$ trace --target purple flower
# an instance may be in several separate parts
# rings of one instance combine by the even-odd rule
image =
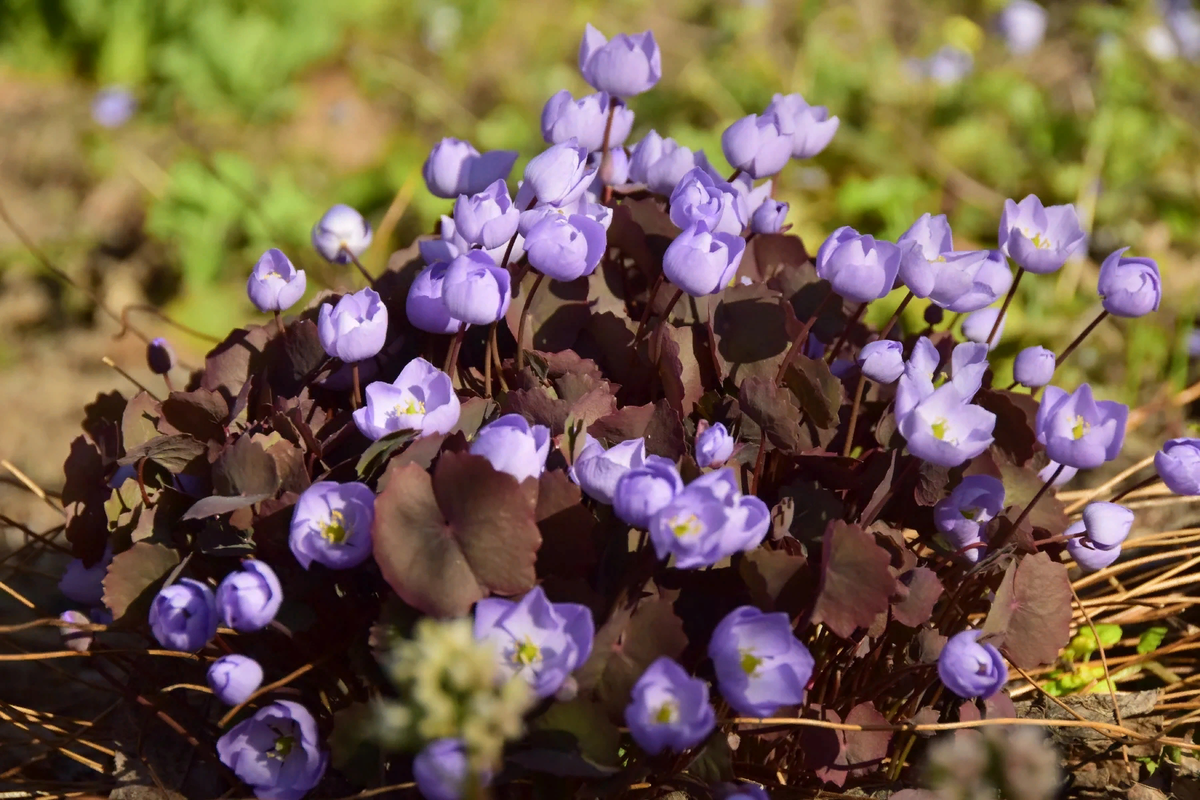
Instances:
[[[977,311],[990,305],[1007,293],[1013,282],[1013,274],[1003,253],[998,250],[949,251],[936,260],[927,262],[927,269],[922,270],[920,279],[926,282],[918,286],[934,304],[950,311],[964,313]],[[914,277],[911,271],[907,277],[902,263],[901,277],[912,290]]]
[[[734,440],[724,425],[719,422],[707,427],[698,434],[695,441],[695,450],[697,465],[703,468],[720,465],[731,457],[734,446]]]
[[[948,86],[958,83],[973,70],[973,56],[968,52],[955,45],[948,44],[941,47],[925,59],[909,59],[906,66],[919,78],[929,80],[942,86]]]
[[[113,559],[113,555],[111,543],[107,543],[102,557],[90,567],[85,567],[82,559],[74,559],[69,562],[58,584],[59,591],[69,599],[84,605],[95,606],[101,604],[104,592],[102,582]]]
[[[1046,10],[1039,4],[1030,0],[1011,0],[998,15],[996,21],[998,30],[1004,39],[1010,53],[1016,56],[1026,55],[1034,51],[1041,44],[1046,28]]]
[[[1082,520],[1085,526],[1088,540],[1095,546],[1101,549],[1109,549],[1120,546],[1128,536],[1134,521],[1134,512],[1125,506],[1109,502],[1091,502],[1082,511]]]
[[[913,283],[923,284],[927,282],[921,273],[930,269],[932,264],[940,262],[946,253],[953,251],[952,232],[945,214],[933,215],[925,212],[897,241],[898,246],[907,249],[905,261],[901,266],[901,278],[909,286],[909,274]],[[928,296],[928,289],[922,293],[910,286],[918,297]],[[908,258],[909,254],[916,258]]]
[[[279,700],[261,708],[250,718],[236,725],[217,741],[217,752],[222,762],[228,767],[263,800],[298,800],[319,783],[328,765],[329,753],[322,749],[316,724],[311,714],[301,705],[291,701]]]
[[[520,212],[513,204],[503,180],[498,180],[477,194],[459,196],[455,203],[453,215],[456,230],[468,243],[490,249],[505,245],[517,231]]]
[[[1000,311],[998,307],[986,308],[967,314],[962,323],[962,333],[968,340],[979,343],[986,343]],[[991,340],[990,350],[998,344],[1002,337],[1007,318],[1006,314]]]
[[[756,209],[751,216],[750,223],[750,230],[757,234],[772,234],[780,232],[784,224],[789,211],[789,204],[785,202],[779,202],[767,197]]]
[[[1166,441],[1155,457],[1154,464],[1158,474],[1170,491],[1178,495],[1189,496],[1200,495],[1200,439],[1188,438],[1177,438]]]
[[[696,297],[717,293],[728,285],[736,273],[745,249],[745,240],[739,236],[727,233],[711,233],[701,222],[680,233],[667,248],[663,256],[663,273],[671,282],[691,296]]]
[[[518,602],[494,597],[479,601],[475,606],[474,637],[493,646],[499,671],[507,678],[521,677],[539,698],[547,698],[555,694],[574,670],[586,661],[591,650],[594,633],[594,624],[590,610],[585,606],[572,603],[549,603],[541,586],[536,586]]]
[[[92,100],[91,111],[92,117],[95,122],[103,127],[112,129],[120,127],[126,123],[137,110],[138,102],[130,90],[121,86],[109,86],[98,91]]]
[[[795,128],[794,117],[769,110],[762,115],[752,114],[733,122],[723,133],[721,139],[723,152],[730,165],[756,179],[764,178],[780,172],[790,159],[793,149]]]
[[[881,340],[867,343],[860,351],[856,360],[863,373],[870,380],[883,384],[890,384],[898,380],[903,373],[905,366],[902,343],[894,340]]]
[[[93,632],[86,627],[92,624],[87,615],[77,610],[67,610],[60,615],[59,619],[66,624],[60,627],[60,634],[66,647],[77,652],[87,652],[94,638]]]
[[[698,167],[705,171],[711,170],[703,150],[692,151],[669,138],[663,138],[652,129],[632,150],[629,168],[629,180],[646,185],[651,192],[662,195],[671,195],[682,178],[691,170]]]
[[[830,282],[834,291],[844,298],[857,302],[864,303],[886,296],[894,287],[902,253],[896,245],[867,235],[861,235],[848,226],[843,226],[832,233],[819,248],[816,260],[816,271],[820,277]]]
[[[944,685],[955,694],[965,699],[990,697],[1002,689],[1007,680],[1008,672],[1002,656],[993,645],[977,643],[983,631],[969,630],[952,636],[946,643],[938,659],[938,674]]]
[[[1162,293],[1161,280],[1156,262],[1151,258],[1122,256],[1130,248],[1126,247],[1113,252],[1102,263],[1099,274],[1098,291],[1102,299],[1103,307],[1111,314],[1121,317],[1139,317],[1158,309]]]
[[[469,768],[466,746],[463,740],[455,738],[434,739],[418,753],[413,762],[413,775],[420,793],[425,800],[462,800],[468,784]],[[492,776],[489,772],[477,777],[483,785],[491,784]]]
[[[370,287],[345,295],[334,305],[325,302],[320,308],[317,326],[320,341],[326,353],[347,363],[362,361],[378,354],[383,347],[388,330],[388,312],[379,295]]]
[[[569,471],[570,479],[578,484],[589,497],[607,505],[611,505],[618,480],[629,470],[643,467],[646,458],[644,438],[626,440],[606,450],[597,440],[587,434],[587,440]]]
[[[155,374],[164,375],[170,372],[177,360],[173,349],[165,338],[158,337],[152,340],[147,347],[147,363],[150,370]]]
[[[311,237],[313,245],[320,255],[332,263],[341,264],[348,264],[364,252],[371,243],[373,234],[371,226],[359,212],[352,208],[343,204],[338,204],[331,207],[322,217],[312,229]]]
[[[604,135],[611,109],[613,120],[609,134],[608,145],[610,149],[620,147],[628,137],[634,120],[633,112],[618,98],[611,97],[608,93],[600,92],[575,100],[569,91],[561,90],[551,97],[544,106],[541,117],[541,127],[544,140],[549,144],[559,144],[574,138],[580,146],[591,152],[601,150],[604,145]]]
[[[792,157],[800,159],[810,158],[820,153],[831,141],[839,126],[839,117],[830,115],[826,106],[810,106],[799,93],[786,95],[775,94],[772,101],[767,108],[766,113],[773,113],[791,121],[793,133]]]
[[[1000,223],[999,234],[1000,249],[1027,271],[1039,274],[1051,273],[1061,268],[1067,260],[1085,245],[1087,238],[1081,227],[1075,207],[1069,204],[1045,207],[1035,195],[1029,195],[1019,203],[1006,199]]]
[[[522,212],[518,228],[521,234],[528,235],[536,225],[548,218],[559,216],[568,217],[579,215],[585,217],[600,225],[607,232],[612,222],[612,208],[591,201],[586,194],[563,206],[555,206],[542,203]],[[510,263],[516,260],[515,254]]]
[[[1057,488],[1064,485],[1074,478],[1078,471],[1078,469],[1074,467],[1060,465],[1056,462],[1051,460],[1048,464],[1039,471],[1037,476],[1043,483],[1050,480],[1053,475],[1057,472],[1060,466],[1062,466],[1062,470],[1054,480],[1052,486]]]
[[[340,483],[329,481],[320,481],[313,484],[301,494],[295,505],[290,527],[289,546],[299,563],[308,570],[314,560],[333,569],[348,569],[359,565],[369,558],[372,552],[372,527],[374,520],[374,493],[364,484],[357,482]]]
[[[662,73],[660,52],[651,32],[647,31],[637,34],[619,34],[610,41],[589,23],[586,27],[579,51],[579,67],[586,82],[599,91],[625,98],[647,91],[657,83]]]
[[[996,415],[981,407],[967,403],[953,384],[945,384],[914,406],[911,412],[899,419],[899,430],[906,440],[909,451],[922,460],[946,467],[955,467],[977,456],[989,447],[993,440],[992,434],[996,421]]]
[[[443,138],[432,150],[423,167],[423,175],[429,191],[435,196],[446,199],[452,199],[464,194],[469,195],[479,192],[496,181],[507,178],[518,156],[517,151],[491,151],[481,155],[470,143],[452,138]]]
[[[702,167],[695,167],[684,175],[671,193],[669,201],[671,221],[678,227],[685,230],[698,224],[704,224],[709,231],[740,236],[745,226],[747,216],[745,200],[733,185],[715,178]]]
[[[598,196],[605,186],[619,186],[627,184],[629,180],[630,157],[622,146],[609,148],[609,157],[606,162],[603,152],[597,151],[589,154],[588,167],[596,169],[596,175],[588,190],[590,195]]]
[[[1040,346],[1032,346],[1022,350],[1015,358],[1013,368],[1014,378],[1018,383],[1031,388],[1037,388],[1047,385],[1052,378],[1056,367],[1056,360],[1054,352]]]
[[[1080,534],[1086,534],[1086,522],[1081,520],[1069,526],[1064,533],[1069,537],[1066,542],[1066,548],[1069,554],[1084,572],[1095,572],[1112,564],[1120,557],[1122,550],[1120,544],[1107,548],[1099,547],[1089,536]]]
[[[482,427],[470,445],[469,452],[486,458],[496,470],[512,475],[519,481],[540,476],[544,472],[546,460],[549,452],[550,429],[542,425],[530,425],[520,414],[506,414]]]
[[[534,197],[540,203],[558,207],[565,206],[579,199],[585,193],[595,174],[595,169],[587,167],[588,150],[580,145],[573,138],[552,146],[530,160],[525,169],[523,183],[517,195],[517,206],[523,210]]]
[[[264,628],[275,618],[283,599],[282,587],[278,578],[269,565],[259,560],[248,559],[241,563],[241,570],[232,571],[219,584],[216,594],[216,602],[220,618],[225,625],[240,632],[252,632]]]
[[[715,712],[709,701],[709,691],[707,683],[700,679],[691,677],[677,662],[666,656],[657,659],[645,670],[632,689],[631,701],[625,710],[624,719],[636,743],[650,755],[656,755],[664,750],[683,751],[704,741],[715,727]]]
[[[659,560],[675,556],[675,566],[680,569],[693,569],[709,566],[738,552],[754,549],[761,543],[770,525],[769,510],[760,498],[741,495],[732,469],[726,467],[697,478],[653,516],[649,526],[650,539]]]
[[[640,467],[633,468],[621,475],[616,484],[613,494],[613,509],[619,519],[636,528],[647,529],[654,515],[673,500],[685,488],[675,463],[661,456],[648,455]]]
[[[1039,441],[1046,447],[1047,455],[1056,462],[1080,469],[1091,469],[1115,458],[1119,453],[1123,443],[1129,407],[1114,401],[1094,401],[1090,386],[1084,383],[1071,394],[1056,386],[1047,386],[1036,417],[1036,429]]]
[[[442,296],[443,286],[448,263],[437,263],[420,272],[411,285],[406,299],[405,312],[410,322],[418,329],[437,334],[445,334],[456,333],[461,326],[461,321],[450,316]]]
[[[260,257],[250,275],[247,285],[247,293],[252,303],[262,312],[276,312],[285,311],[297,302],[306,290],[306,273],[302,270],[297,270],[286,256],[279,249],[271,248]]]
[[[262,667],[252,658],[238,654],[229,654],[218,659],[211,664],[207,672],[207,681],[215,696],[227,705],[236,706],[245,702],[261,686],[264,675]]]
[[[931,381],[939,369],[941,357],[937,349],[927,337],[921,335],[914,345],[906,366],[906,371]]]
[[[490,256],[481,251],[473,250],[454,259],[448,266],[443,279],[442,294],[446,308],[451,316],[465,323],[481,325],[493,323],[504,317],[511,300],[511,274],[505,269],[499,268]]]
[[[1004,509],[1005,491],[1002,481],[987,475],[965,476],[957,487],[945,498],[935,505],[933,511],[935,525],[955,551],[959,551],[968,545],[983,541],[983,532],[989,522]],[[963,553],[970,561],[977,561],[980,554],[979,549],[973,548]]]
[[[916,342],[897,385],[894,407],[894,415],[897,421],[908,415],[916,405],[933,394],[934,390],[933,378],[940,364],[940,356],[936,348],[927,337],[921,336]]]
[[[216,635],[218,624],[218,615],[213,593],[205,583],[189,578],[182,578],[177,582],[161,589],[152,602],[149,613],[149,624],[156,639],[165,648],[178,651],[195,652],[207,645]]]
[[[771,716],[781,706],[800,704],[804,700],[805,689],[813,671],[814,659],[805,646],[793,635],[791,621],[786,613],[764,613],[752,606],[741,606],[726,615],[715,629],[709,641],[708,654],[712,660],[722,696],[738,714],[760,718]]]
[[[567,215],[552,213],[544,217],[528,231],[525,243],[527,258],[531,266],[554,280],[571,281],[591,273],[595,270],[604,254],[607,246],[607,234],[602,224],[588,217],[578,214]]]
[[[458,421],[460,412],[460,403],[454,391],[449,376],[420,356],[409,362],[393,382],[373,382],[365,389],[366,405],[353,412],[354,422],[363,435],[375,442],[391,433],[407,430],[416,431],[418,438],[438,434],[448,434]]]
[[[981,344],[969,342],[956,345],[951,356],[951,381],[964,401],[970,401],[981,388],[983,377],[989,367],[987,346]]]

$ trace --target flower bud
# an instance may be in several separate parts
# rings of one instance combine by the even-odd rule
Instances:
[[[882,340],[869,343],[862,348],[857,357],[857,361],[864,375],[870,380],[883,384],[890,384],[899,379],[904,370],[903,343],[893,340]]]
[[[332,263],[341,264],[348,264],[363,253],[371,243],[373,234],[370,225],[357,210],[339,203],[330,208],[315,225],[311,235],[313,246],[323,258]]]
[[[1111,314],[1122,317],[1140,317],[1158,309],[1162,292],[1161,280],[1156,262],[1152,259],[1141,257],[1123,257],[1128,248],[1122,248],[1109,255],[1102,263],[1099,274],[1098,291],[1102,299],[1103,307]]]
[[[462,325],[461,321],[452,317],[446,307],[442,294],[445,275],[448,263],[435,263],[418,274],[410,288],[406,300],[405,313],[411,323],[418,329],[437,334],[447,334],[456,333]]]
[[[1134,519],[1134,512],[1125,506],[1109,502],[1092,502],[1085,507],[1082,514],[1088,540],[1095,546],[1101,549],[1109,549],[1120,546],[1129,535]]]
[[[1069,537],[1066,542],[1067,552],[1084,572],[1093,572],[1103,569],[1118,560],[1122,551],[1120,544],[1109,548],[1101,548],[1087,536],[1078,534],[1086,534],[1086,523],[1082,520],[1069,526],[1064,533]]]
[[[857,302],[864,303],[886,296],[894,287],[901,260],[901,250],[895,244],[866,235],[860,235],[852,228],[845,226],[834,231],[819,248],[816,259],[816,270],[818,275],[831,283],[833,290],[844,298]]]
[[[1056,358],[1054,352],[1040,346],[1032,346],[1022,350],[1015,358],[1013,370],[1015,380],[1022,385],[1032,388],[1039,388],[1049,383],[1052,378],[1056,368]]]
[[[619,519],[636,528],[647,528],[652,517],[675,498],[685,487],[674,462],[661,456],[649,455],[642,466],[625,472],[617,482],[613,495],[613,509]]]
[[[593,26],[588,23],[581,44],[579,54],[579,66],[585,80],[599,91],[625,98],[641,93],[653,87],[662,76],[661,55],[652,33],[648,31],[636,34],[619,34],[610,41]]]
[[[443,299],[451,316],[466,323],[479,325],[490,324],[504,317],[511,300],[511,277],[508,271],[498,267],[489,255],[476,249],[454,259],[447,268],[442,289]]]
[[[1166,486],[1175,494],[1185,496],[1200,495],[1200,439],[1188,438],[1178,438],[1166,441],[1155,457],[1154,462],[1156,470]]]
[[[836,116],[830,116],[827,108],[823,106],[810,106],[800,94],[783,95],[775,94],[765,113],[774,113],[786,120],[790,120],[792,132],[792,157],[800,159],[811,158],[825,149],[838,129],[840,119]]]
[[[750,230],[757,234],[772,234],[779,233],[785,222],[789,209],[789,204],[785,202],[779,202],[769,198],[760,204],[751,216],[750,223]]]
[[[671,282],[691,296],[698,297],[719,292],[728,285],[736,273],[745,249],[745,240],[739,236],[727,233],[710,233],[703,224],[697,224],[680,233],[666,249],[663,258],[663,273]]]
[[[587,441],[568,472],[571,479],[580,486],[588,496],[604,504],[611,505],[617,482],[626,472],[643,466],[646,457],[644,437],[621,442],[607,450],[595,439],[587,435]]]
[[[265,562],[249,559],[242,563],[242,569],[230,573],[221,582],[217,589],[216,600],[218,611],[224,624],[240,632],[252,632],[266,627],[274,618],[283,600],[282,587],[274,571]]]
[[[164,375],[170,372],[176,361],[174,352],[167,340],[160,337],[152,340],[147,347],[147,362],[150,370],[156,374]]]
[[[977,643],[983,631],[968,630],[951,637],[946,643],[938,659],[938,673],[943,683],[951,692],[965,699],[990,697],[1002,689],[1007,680],[1008,672],[1002,656],[993,645]]]
[[[574,138],[578,144],[590,152],[602,149],[610,111],[613,117],[607,144],[610,149],[622,146],[630,133],[634,117],[632,110],[621,101],[604,92],[589,95],[575,101],[569,91],[561,90],[548,100],[542,111],[541,126],[544,139],[548,144],[558,144]]]
[[[698,167],[707,172],[711,169],[703,150],[695,151],[680,145],[672,139],[662,137],[652,129],[631,151],[628,180],[646,185],[652,193],[667,196],[672,194],[682,178],[691,170]]]
[[[247,292],[252,303],[262,312],[276,312],[285,311],[297,302],[306,290],[306,273],[302,270],[297,270],[286,256],[279,249],[271,248],[264,253],[257,262],[248,279]]]
[[[189,578],[182,578],[177,582],[161,589],[150,605],[149,623],[154,636],[164,648],[187,652],[198,652],[215,637],[218,625],[218,616],[213,592],[207,585]]]
[[[455,231],[469,243],[487,249],[496,248],[507,243],[517,231],[520,213],[513,204],[503,180],[498,180],[479,193],[470,196],[460,195],[454,206]]]
[[[215,696],[224,703],[231,706],[239,705],[247,700],[261,685],[264,675],[262,667],[252,658],[238,654],[229,654],[219,658],[211,664],[207,672],[207,681]]]
[[[723,132],[721,140],[724,154],[731,165],[755,179],[765,178],[781,171],[791,157],[793,146],[794,123],[792,117],[768,111],[762,115],[751,114],[734,122]]]
[[[468,142],[452,138],[443,138],[431,151],[423,167],[423,176],[430,192],[435,196],[446,199],[452,199],[464,194],[469,195],[478,193],[496,181],[507,179],[518,156],[516,151],[491,151],[481,154]]]
[[[348,363],[362,361],[378,354],[385,344],[388,325],[388,312],[379,295],[370,287],[357,292],[345,295],[334,305],[325,302],[320,308],[317,327],[320,341],[327,354]]]
[[[529,230],[525,242],[526,255],[530,265],[553,280],[570,281],[591,273],[595,270],[604,254],[607,244],[606,232],[603,225],[588,217],[578,214],[565,215],[553,213],[546,216]]]
[[[719,466],[731,457],[734,447],[734,440],[724,425],[718,422],[707,427],[697,435],[695,443],[695,455],[698,466],[705,468],[712,466]]]

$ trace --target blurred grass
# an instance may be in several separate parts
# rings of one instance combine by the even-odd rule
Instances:
[[[924,211],[948,213],[960,247],[993,246],[1002,200],[1035,192],[1047,203],[1075,202],[1092,229],[1090,256],[1051,276],[1025,281],[998,353],[1009,356],[1032,342],[1060,349],[1100,310],[1094,291],[1098,260],[1120,245],[1159,259],[1166,287],[1163,312],[1149,320],[1105,322],[1059,377],[1067,384],[1089,376],[1129,403],[1189,377],[1186,343],[1198,294],[1195,266],[1200,240],[1200,67],[1182,60],[1157,61],[1142,43],[1158,20],[1155,3],[1051,3],[1047,41],[1032,55],[1014,59],[989,26],[999,3],[896,0],[737,2],[682,0],[555,3],[550,0],[342,0],[9,0],[0,6],[0,59],[13,74],[81,86],[128,85],[142,101],[137,117],[121,130],[89,132],[82,145],[92,181],[133,173],[143,187],[146,235],[162,245],[181,280],[167,307],[187,323],[218,333],[252,313],[241,293],[245,273],[264,248],[280,246],[322,284],[355,279],[318,264],[307,243],[309,227],[334,201],[355,204],[377,225],[401,187],[416,180],[429,147],[442,135],[469,139],[481,149],[510,148],[523,153],[514,175],[541,146],[538,117],[544,100],[563,86],[578,95],[589,92],[574,64],[580,34],[589,20],[608,34],[652,28],[663,50],[664,78],[656,89],[631,101],[637,117],[631,144],[652,127],[706,153],[722,168],[719,133],[733,118],[762,108],[775,92],[798,91],[843,119],[831,148],[809,162],[794,162],[777,178],[776,196],[791,203],[791,221],[812,250],[838,224],[894,238]],[[418,186],[390,241],[377,243],[370,255],[374,264],[433,225],[450,206]],[[973,53],[974,70],[959,83],[943,86],[918,78],[911,64],[949,44]],[[908,316],[909,330],[922,326],[918,306]],[[74,238],[58,250],[88,246]]]

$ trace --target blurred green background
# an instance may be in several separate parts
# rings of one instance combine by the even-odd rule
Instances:
[[[1002,2],[687,0],[572,2],[526,0],[4,0],[0,16],[0,200],[59,266],[117,306],[149,301],[188,325],[219,335],[255,315],[244,296],[245,275],[264,248],[278,246],[310,274],[310,290],[357,283],[357,275],[320,264],[307,242],[311,225],[329,204],[343,201],[362,210],[381,233],[366,261],[378,270],[390,252],[430,229],[450,205],[427,194],[419,172],[430,146],[444,135],[523,153],[513,177],[542,145],[538,123],[542,103],[558,89],[588,93],[575,62],[580,34],[589,20],[607,34],[652,28],[662,48],[664,76],[657,88],[631,101],[637,117],[630,145],[651,127],[707,154],[722,169],[719,134],[733,118],[762,109],[775,92],[797,91],[843,119],[832,146],[813,160],[791,163],[776,181],[776,196],[791,203],[790,221],[812,251],[839,224],[893,239],[924,211],[948,213],[960,248],[994,245],[1002,200],[1035,192],[1047,203],[1075,202],[1092,234],[1090,256],[1054,275],[1025,280],[999,352],[1010,355],[1029,343],[1060,349],[1100,310],[1094,290],[1098,260],[1120,245],[1159,259],[1166,286],[1164,312],[1148,319],[1104,323],[1058,378],[1069,385],[1087,375],[1127,402],[1145,400],[1164,383],[1182,386],[1189,377],[1188,344],[1197,297],[1200,202],[1200,67],[1171,50],[1160,3],[1057,2],[1050,5],[1045,41],[1029,55],[1013,56],[994,27]],[[7,230],[0,230],[0,317],[6,317],[2,359],[12,360],[28,340],[91,324],[86,300],[45,281],[29,254]],[[96,124],[89,110],[95,91],[110,84],[128,86],[140,104],[130,122],[112,130]],[[932,80],[929,67],[971,63],[961,80]],[[205,343],[172,332],[184,352],[203,353]],[[910,330],[920,325],[920,307],[911,309]]]

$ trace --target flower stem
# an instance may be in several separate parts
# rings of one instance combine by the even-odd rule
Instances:
[[[359,369],[359,363],[355,361],[352,365],[353,395],[352,393],[352,408],[357,409],[361,404],[361,389]]]
[[[731,183],[741,175],[742,171],[740,168],[735,168],[734,170],[726,180],[727,183]]]
[[[859,379],[857,383],[851,409],[851,413],[849,418],[846,439],[843,446],[842,457],[848,457],[852,449],[855,430],[867,379],[866,374],[860,372]]]
[[[1065,348],[1062,354],[1057,357],[1055,364],[1056,369],[1073,353],[1082,342],[1110,313],[1106,310],[1102,310],[1100,314]]]
[[[1014,297],[1025,271],[1023,267],[1018,267],[1015,277],[1008,293],[1005,298],[1000,311],[986,340],[986,345],[990,349],[1010,305]]]
[[[826,306],[835,295],[831,287],[809,319],[805,322],[788,349],[776,375],[776,383],[781,384],[791,361],[797,352],[802,350],[812,328]]]
[[[767,445],[767,436],[765,431],[760,431],[760,442],[755,464],[751,489],[750,494],[757,495],[760,486],[762,473],[764,468]]]
[[[347,254],[351,260],[370,285],[374,288],[376,284],[375,280],[362,264],[358,258],[348,249],[342,246],[341,251]]]
[[[524,334],[526,321],[532,301],[545,276],[539,273],[536,278],[525,300],[519,322],[518,326],[517,341],[516,370],[519,372],[523,367],[524,361]]]
[[[450,376],[452,383],[454,378],[454,370],[456,366],[459,351],[465,333],[466,325],[461,322],[459,329],[452,340],[443,371]]]
[[[484,369],[485,398],[491,398],[492,394],[492,353],[496,335],[496,330],[498,322],[494,322],[489,328],[485,350]]]
[[[903,312],[914,298],[914,295],[910,290],[888,321],[878,334],[878,339],[885,339],[899,320]]]
[[[827,364],[832,364],[837,354],[845,344],[849,337],[851,330],[862,318],[866,311],[868,304],[864,302],[860,304],[852,317],[847,320],[840,335],[829,348],[825,355],[824,359]]]
[[[1156,483],[1160,480],[1160,476],[1156,472],[1143,480],[1122,491],[1109,501],[1115,503],[1121,500],[1127,496],[1138,490],[1152,485]]]
[[[1020,524],[1028,517],[1034,507],[1048,491],[1064,470],[1066,465],[1060,464],[1053,473],[1044,483],[1032,500],[1028,503],[1012,526],[1014,532],[1019,529]]]
[[[280,312],[277,309],[274,313],[275,321],[281,338],[286,344],[286,330],[282,321]]]
[[[610,98],[608,115],[602,140],[601,161],[598,172],[601,177],[606,173],[606,168],[610,167],[612,159],[609,144],[616,108],[615,98]],[[604,181],[603,204],[608,205],[612,199],[612,187]]]

